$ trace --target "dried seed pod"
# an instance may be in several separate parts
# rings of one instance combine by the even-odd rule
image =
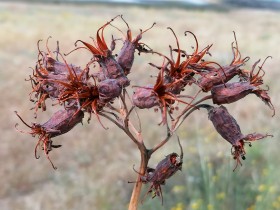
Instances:
[[[68,68],[66,64],[55,59],[49,55],[46,55],[43,59],[43,61],[44,67],[47,71],[56,75],[64,74],[68,75]],[[81,68],[76,66],[72,64],[69,64],[69,67],[78,75],[82,73],[82,69]]]
[[[177,171],[182,169],[182,160],[177,153],[172,153],[168,155],[165,158],[159,162],[154,171],[152,176],[150,178],[151,181],[156,181],[154,182],[161,180],[165,180],[169,178],[177,172]]]
[[[222,85],[224,84],[215,86],[211,89],[212,99],[214,104],[218,104],[219,105],[223,104],[227,104],[235,102],[243,98],[247,95],[254,92],[257,88],[249,83],[250,82],[238,82],[234,83],[227,83],[226,86]]]
[[[130,85],[130,81],[129,80],[125,75],[123,70],[116,60],[111,56],[108,56],[101,61],[101,60],[99,61],[101,68],[102,75],[99,75],[99,80],[108,79],[116,79],[121,87],[126,87]]]
[[[267,90],[261,89],[260,87],[263,83],[262,77],[263,79],[264,73],[260,77],[259,75],[262,69],[262,67],[260,67],[259,72],[258,70],[257,74],[253,74],[255,67],[260,61],[259,59],[253,66],[252,71],[251,69],[250,75],[246,76],[247,75],[243,74],[243,80],[245,80],[246,81],[232,83],[228,83],[225,85],[220,85],[214,86],[211,90],[212,97],[214,105],[215,104],[221,105],[220,104],[232,103],[239,100],[243,98],[247,95],[252,93],[256,95],[264,101],[266,105],[268,105],[273,111],[273,117],[275,113],[275,110],[270,98],[268,95]]]
[[[123,68],[125,76],[129,74],[133,64],[134,60],[134,53],[136,49],[136,46],[131,42],[127,40],[125,40],[121,49],[120,53],[118,54],[117,61],[122,68]]]
[[[35,109],[35,117],[38,110],[40,107],[45,112],[46,108],[45,102],[47,98],[53,98],[51,99],[57,98],[59,94],[59,90],[61,87],[60,85],[52,82],[48,82],[47,79],[50,78],[59,78],[63,80],[67,79],[66,78],[65,76],[58,75],[54,75],[51,73],[46,72],[48,73],[46,74],[42,72],[46,69],[41,68],[37,65],[35,69],[34,71],[33,69],[33,76],[30,76],[30,79],[25,81],[31,81],[32,89],[32,90],[29,95],[30,95],[30,101],[34,102],[36,105],[31,109]]]
[[[106,129],[102,123],[101,122],[98,114],[101,109],[103,108],[104,104],[105,103],[100,103],[99,99],[99,95],[98,86],[94,85],[89,82],[84,82],[82,78],[82,75],[78,76],[73,71],[71,68],[68,68],[69,74],[69,78],[66,82],[57,80],[48,80],[48,81],[56,83],[63,86],[62,92],[61,90],[58,99],[57,97],[58,103],[63,104],[68,103],[68,107],[70,106],[74,108],[78,108],[80,110],[88,112],[90,115],[88,119],[88,123],[90,121],[92,112],[96,115],[98,120],[102,126],[102,127]],[[66,61],[64,60],[65,64],[68,66]],[[87,69],[83,70],[87,72]]]
[[[94,42],[94,46],[88,43],[81,40],[77,40],[76,43],[81,42],[86,47],[80,47],[76,49],[84,48],[88,49],[93,55],[94,59],[88,63],[88,65],[94,62],[93,61],[93,60],[98,62],[99,63],[101,68],[99,73],[98,71],[97,76],[99,80],[99,81],[103,81],[105,79],[115,79],[119,80],[119,84],[123,87],[125,87],[129,86],[130,82],[126,77],[122,68],[116,60],[112,54],[112,52],[108,47],[106,42],[104,38],[104,30],[113,20],[119,16],[119,15],[109,21],[97,30],[96,41],[98,42]],[[116,40],[112,40],[113,43]],[[100,33],[101,30],[101,35]]]
[[[239,68],[242,66],[249,60],[249,57],[242,58],[241,54],[239,50],[235,32],[233,32],[235,41],[232,44],[233,59],[230,65],[215,70],[211,70],[211,72],[207,72],[206,74],[202,74],[202,77],[198,79],[197,84],[201,87],[204,92],[207,92],[211,90],[213,86],[227,83],[230,80],[235,76],[238,75],[242,77],[243,75],[244,77],[244,72]]]
[[[63,134],[68,132],[79,123],[81,123],[84,116],[84,114],[82,111],[75,109],[72,108],[68,109],[60,110],[56,112],[55,112],[47,122],[41,125],[42,128],[48,133],[50,138],[52,138]]]
[[[161,185],[165,185],[165,180],[169,178],[174,175],[177,171],[182,169],[183,159],[183,150],[178,137],[178,141],[181,152],[180,156],[176,153],[172,153],[168,155],[162,160],[158,163],[155,169],[148,167],[146,172],[145,175],[140,177],[141,182],[146,183],[151,183],[151,184],[145,196],[150,193],[152,193],[153,194],[152,199],[156,196],[161,197],[162,201],[162,205],[163,203],[163,198],[161,189]],[[142,201],[143,201],[145,197],[144,197]],[[136,172],[139,174],[137,171]]]
[[[167,115],[168,111],[171,115],[172,113],[172,105],[176,102],[182,102],[180,103],[191,105],[183,100],[180,99],[180,95],[176,95],[172,93],[171,93],[169,88],[171,87],[173,83],[169,84],[170,83],[166,84],[164,82],[164,72],[165,68],[164,61],[162,67],[158,74],[156,82],[154,86],[139,87],[136,91],[133,96],[133,101],[136,106],[140,108],[150,108],[158,104],[161,110],[162,116],[162,120],[159,124],[165,124],[167,121]],[[193,99],[193,97],[189,96],[185,96],[183,97],[188,97]]]
[[[212,122],[217,132],[226,140],[232,145],[232,152],[233,157],[236,161],[236,165],[234,169],[235,170],[236,169],[238,165],[242,165],[240,158],[241,157],[244,161],[246,152],[244,147],[247,142],[251,145],[251,141],[259,140],[272,135],[266,134],[265,135],[257,133],[249,134],[245,136],[243,135],[239,126],[235,119],[232,117],[224,106],[216,107],[215,107],[208,105],[200,105],[200,107],[204,107],[208,110],[209,118]]]
[[[208,110],[209,116],[209,118],[212,122],[215,128],[219,134],[231,144],[234,145],[240,140],[243,138],[243,133],[242,135],[241,130],[236,120],[229,114],[228,110],[224,106],[216,107],[209,106]]]
[[[73,65],[72,64],[68,65],[62,56],[64,63],[54,59],[52,56],[52,54],[48,48],[48,53],[41,51],[39,46],[40,40],[38,42],[38,50],[39,52],[37,64],[33,72],[33,76],[30,76],[29,82],[31,80],[32,90],[30,96],[30,100],[36,104],[34,108],[35,110],[35,117],[38,110],[40,107],[45,112],[46,108],[45,102],[47,98],[52,98],[50,99],[55,100],[59,98],[59,96],[65,87],[61,83],[66,83],[74,77],[80,78],[80,80],[85,82],[89,79],[88,72],[89,71],[88,67],[83,70],[80,68]],[[57,55],[62,55],[58,52],[57,50]]]
[[[198,79],[197,83],[205,93],[211,90],[213,86],[215,86],[221,84],[225,84],[235,76],[241,74],[241,71],[240,66],[244,64],[239,64],[241,65],[233,66],[224,66],[223,69],[220,68],[216,70],[211,70],[213,71],[204,74]]]
[[[69,109],[67,110],[60,110],[54,113],[50,119],[45,123],[44,124],[32,123],[32,125],[31,126],[26,123],[16,112],[16,114],[25,125],[31,129],[31,131],[25,132],[27,131],[18,130],[17,127],[18,124],[16,124],[16,128],[19,132],[31,134],[33,137],[38,136],[38,141],[35,147],[35,158],[38,159],[37,151],[38,147],[41,147],[44,151],[45,155],[52,165],[55,170],[56,168],[50,159],[49,154],[48,154],[52,149],[53,148],[58,148],[62,146],[60,145],[53,145],[53,140],[52,142],[51,138],[61,135],[70,131],[73,127],[79,123],[81,123],[84,116],[83,112],[76,109]]]
[[[59,51],[59,46],[56,52],[57,56],[54,60],[53,56],[48,47],[48,39],[46,45],[48,52],[46,53],[40,50],[40,48],[39,44],[41,40],[39,40],[37,44],[39,53],[38,57],[36,73],[41,73],[41,77],[43,76],[47,76],[49,80],[50,79],[55,79],[56,75],[58,75],[59,79],[63,79],[60,77],[65,77],[66,80],[69,75],[69,68],[78,76],[82,76],[85,81],[88,80],[89,76],[88,75],[86,70],[86,72],[79,67],[76,66],[72,64],[68,64],[64,62],[61,62],[58,60],[58,55],[62,55]]]
[[[102,103],[106,103],[112,100],[117,97],[121,94],[121,88],[117,80],[115,79],[108,79],[104,80],[98,84],[99,99]]]
[[[122,47],[118,55],[117,60],[117,61],[122,68],[126,76],[127,75],[129,74],[133,64],[134,60],[134,54],[136,49],[138,49],[139,53],[142,52],[146,52],[150,51],[146,49],[144,44],[138,42],[142,39],[142,35],[149,30],[155,25],[155,23],[149,28],[145,30],[144,31],[140,30],[140,34],[134,39],[132,39],[132,35],[131,30],[128,24],[123,18],[121,15],[122,20],[124,21],[127,26],[128,30],[127,31],[127,35],[124,42]]]
[[[132,100],[134,105],[141,109],[151,108],[155,106],[159,105],[159,103],[158,98],[156,94],[153,90],[153,86],[152,85],[148,85],[148,86],[141,87],[137,87],[134,93],[133,92]]]

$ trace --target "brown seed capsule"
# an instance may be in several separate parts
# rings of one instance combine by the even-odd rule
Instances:
[[[50,73],[53,73],[55,75],[69,75],[68,69],[68,67],[70,68],[78,75],[80,75],[82,73],[82,69],[79,67],[72,65],[74,64],[69,64],[69,66],[67,67],[68,66],[64,63],[56,60],[50,56],[48,55],[46,55],[45,59],[44,57],[43,65],[46,70]]]
[[[242,66],[249,60],[249,57],[242,58],[241,54],[239,50],[235,33],[234,31],[234,36],[235,42],[232,43],[233,60],[232,61],[229,66],[225,66],[222,68],[216,69],[206,73],[207,74],[202,74],[202,77],[198,79],[197,84],[201,87],[204,92],[207,92],[211,90],[213,86],[226,83],[230,80],[235,76],[238,75],[243,76],[244,72],[239,68]]]
[[[151,85],[147,86],[141,87],[137,87],[132,97],[132,100],[134,105],[141,109],[151,108],[155,106],[159,105],[159,103],[158,98],[153,90],[153,86]]]
[[[84,116],[83,112],[79,110],[71,108],[72,109],[60,110],[56,112],[55,112],[47,122],[41,125],[42,128],[48,133],[50,138],[52,138],[63,134],[68,132],[79,123],[81,123]]]
[[[31,131],[25,132],[27,131],[18,130],[17,127],[18,124],[16,124],[16,128],[19,132],[31,134],[34,137],[38,135],[38,141],[35,147],[35,158],[38,159],[37,151],[38,147],[41,147],[44,151],[45,155],[52,165],[55,170],[56,168],[53,164],[48,154],[52,149],[53,148],[58,148],[62,146],[60,145],[53,145],[52,142],[51,138],[61,135],[68,132],[69,131],[76,125],[81,122],[84,116],[84,112],[74,109],[69,109],[67,110],[62,110],[58,111],[52,115],[52,117],[45,123],[44,124],[32,123],[32,126],[28,125],[16,112],[16,114],[25,125],[31,129]]]
[[[263,63],[256,74],[253,74],[256,66],[260,61],[259,59],[253,66],[251,71],[249,72],[251,73],[243,73],[243,82],[228,83],[225,85],[220,85],[214,86],[211,90],[214,105],[215,104],[220,104],[231,103],[243,98],[247,95],[251,93],[255,94],[258,97],[262,99],[265,103],[267,105],[273,110],[273,117],[275,113],[275,110],[270,98],[267,92],[269,90],[265,90],[260,87],[263,83],[263,80],[264,72],[262,69]],[[262,76],[259,72],[263,72]]]
[[[87,49],[93,54],[94,58],[92,61],[90,61],[88,65],[92,63],[94,61],[93,60],[99,63],[101,68],[97,75],[99,81],[103,81],[105,79],[116,79],[118,80],[121,87],[125,87],[129,86],[130,82],[126,77],[122,68],[116,60],[112,54],[112,50],[109,49],[106,42],[104,38],[104,30],[113,20],[119,16],[119,15],[109,21],[97,30],[96,39],[96,43],[94,43],[94,45],[88,43],[81,40],[77,40],[76,43],[81,42],[86,47],[81,47]],[[114,48],[114,44],[113,43],[112,48]],[[111,41],[114,43],[115,40]]]
[[[121,94],[121,88],[119,85],[118,81],[115,79],[108,79],[101,81],[98,85],[99,99],[102,103],[106,103],[112,100],[117,97]]]
[[[174,175],[177,171],[182,169],[183,159],[183,150],[179,140],[178,138],[178,142],[180,147],[181,152],[180,156],[176,153],[172,153],[168,155],[162,160],[158,163],[155,169],[151,168],[148,167],[146,172],[145,175],[140,177],[141,182],[146,183],[151,183],[151,184],[145,196],[150,193],[153,194],[153,199],[156,195],[157,196],[161,197],[162,201],[162,205],[163,203],[163,198],[161,189],[161,185],[165,185],[165,180],[169,178]],[[145,197],[144,197],[142,201],[143,201]]]
[[[116,60],[111,56],[109,56],[101,60],[100,61],[101,69],[103,73],[103,77],[107,79],[117,79],[122,87],[126,87],[129,86],[130,82],[129,81],[125,75],[123,70]]]
[[[154,181],[165,180],[169,178],[173,175],[179,170],[181,170],[182,166],[182,160],[177,153],[172,153],[168,155],[165,158],[159,162],[154,171],[152,176],[150,177],[150,181]]]
[[[241,157],[244,161],[245,159],[245,153],[246,155],[245,147],[245,143],[249,143],[249,145],[251,145],[251,141],[259,140],[272,135],[266,134],[265,135],[257,133],[249,134],[245,136],[243,135],[239,126],[234,118],[232,117],[224,106],[216,107],[215,107],[208,105],[203,105],[205,106],[200,106],[205,108],[208,110],[209,118],[212,122],[217,132],[226,140],[232,145],[232,153],[233,157],[236,161],[236,165],[234,169],[235,170],[236,169],[238,165],[242,165],[240,158]]]
[[[58,99],[60,95],[64,90],[66,88],[62,84],[70,81],[74,78],[79,78],[80,82],[85,82],[89,79],[88,72],[88,68],[81,70],[82,69],[73,65],[68,65],[63,56],[64,63],[58,61],[52,58],[50,55],[43,52],[39,50],[39,54],[42,58],[38,58],[38,61],[34,71],[33,69],[33,76],[30,76],[31,86],[32,84],[32,90],[30,94],[30,100],[36,104],[33,109],[35,109],[35,117],[38,110],[40,107],[44,111],[46,110],[46,106],[45,102],[47,98],[54,100]],[[61,54],[58,52],[59,56]]]
[[[230,143],[234,145],[240,140],[243,138],[243,134],[242,134],[239,126],[236,120],[229,114],[228,110],[224,106],[216,107],[209,106],[208,111],[209,115],[209,119],[211,120],[215,128],[220,135]]]
[[[216,70],[212,70],[212,71],[201,75],[203,76],[199,78],[197,82],[198,84],[204,92],[207,92],[211,90],[213,86],[221,84],[224,84],[230,80],[235,76],[241,73],[240,66],[244,64],[239,64],[241,65],[233,66],[229,66],[223,67],[223,70],[220,68]]]
[[[212,99],[214,104],[219,104],[217,105],[223,104],[227,104],[232,103],[239,100],[243,98],[247,95],[254,92],[257,88],[249,83],[250,82],[237,82],[235,83],[227,83],[225,88],[225,86],[223,84],[215,86],[211,89]]]
[[[165,70],[164,66],[165,66],[163,61],[163,63],[162,68],[158,74],[156,82],[154,86],[139,87],[136,91],[133,96],[133,102],[137,107],[142,108],[150,108],[154,106],[159,105],[162,115],[162,120],[159,124],[165,124],[167,121],[167,113],[171,114],[172,110],[172,106],[175,102],[179,102],[181,103],[190,105],[190,104],[180,99],[180,95],[176,95],[170,92],[169,91],[169,87],[171,87],[173,83],[171,84],[165,84],[164,81],[164,70]],[[188,96],[189,98],[193,98],[194,97]]]
[[[127,75],[129,74],[133,64],[134,60],[134,53],[136,49],[136,47],[133,43],[128,40],[125,40],[122,48],[121,49],[120,53],[118,54],[117,61],[122,68],[123,68],[125,75]]]
[[[123,18],[121,15],[122,20],[124,21],[127,26],[128,30],[127,31],[127,35],[124,42],[119,54],[118,53],[117,61],[122,68],[126,76],[127,75],[129,74],[133,64],[134,60],[134,54],[136,49],[138,49],[139,53],[148,51],[147,48],[146,50],[143,43],[140,44],[139,42],[142,38],[142,35],[149,30],[155,25],[155,23],[149,28],[144,31],[140,30],[140,34],[134,39],[132,39],[132,35],[131,30],[128,24]]]

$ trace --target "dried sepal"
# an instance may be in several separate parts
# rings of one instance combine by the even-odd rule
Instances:
[[[118,15],[105,24],[98,29],[96,35],[96,40],[97,41],[93,40],[94,44],[93,45],[81,40],[77,40],[75,44],[76,46],[77,42],[81,42],[85,47],[80,47],[75,49],[75,50],[77,49],[84,48],[88,50],[96,57],[106,57],[109,55],[111,55],[111,52],[107,45],[107,44],[104,37],[104,29],[113,21],[118,17],[120,16]]]

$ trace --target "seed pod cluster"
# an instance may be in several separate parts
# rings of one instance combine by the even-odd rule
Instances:
[[[211,92],[211,96],[214,104],[223,104],[236,102],[250,93],[254,93],[264,101],[274,112],[274,108],[268,95],[267,91],[259,87],[263,83],[262,79],[264,75],[262,65],[257,73],[254,75],[254,69],[258,62],[254,64],[252,71],[249,72],[242,68],[250,57],[243,58],[239,50],[235,35],[235,44],[232,43],[233,59],[229,65],[222,66],[217,62],[205,60],[205,55],[210,55],[209,51],[212,45],[209,45],[200,51],[197,38],[192,32],[186,30],[185,35],[190,34],[194,37],[196,45],[195,49],[193,53],[188,53],[180,49],[179,41],[174,31],[170,28],[169,28],[175,37],[177,48],[173,49],[170,45],[170,51],[171,57],[166,56],[158,52],[152,52],[155,54],[162,56],[167,62],[164,61],[162,65],[160,66],[151,63],[149,64],[160,71],[154,85],[148,85],[136,88],[134,92],[133,99],[134,105],[141,109],[146,108],[151,108],[157,106],[160,108],[162,115],[162,123],[165,124],[167,119],[167,113],[172,117],[175,102],[186,104],[190,106],[195,97],[187,95],[182,95],[181,92],[184,91],[187,85],[197,84],[203,92]],[[236,76],[240,78],[240,82],[230,83],[228,82]],[[190,98],[190,101],[181,100],[182,97],[186,98]],[[173,59],[173,53],[176,52],[177,56]]]
[[[38,137],[38,141],[35,147],[35,155],[37,159],[37,148],[42,147],[48,159],[50,150],[61,146],[53,144],[53,138],[68,132],[81,122],[85,114],[89,116],[88,123],[93,112],[102,127],[106,128],[101,121],[101,116],[110,120],[132,138],[133,134],[129,135],[130,129],[138,135],[136,128],[129,119],[130,113],[134,111],[134,106],[143,109],[153,108],[160,111],[161,122],[159,124],[166,125],[169,131],[169,123],[176,129],[191,111],[203,107],[208,109],[209,117],[218,133],[232,145],[232,155],[237,161],[237,165],[241,164],[240,158],[245,159],[245,143],[260,139],[269,136],[256,133],[243,135],[237,122],[228,112],[224,106],[216,107],[208,105],[200,106],[202,102],[211,98],[213,104],[222,105],[237,102],[249,94],[254,94],[260,98],[275,112],[267,89],[262,88],[264,75],[263,64],[257,67],[259,60],[255,63],[250,71],[246,70],[244,66],[250,57],[242,57],[234,34],[235,41],[231,44],[233,59],[224,66],[210,59],[212,43],[201,48],[195,34],[190,31],[185,31],[184,35],[196,44],[189,52],[187,46],[182,47],[176,34],[171,27],[167,28],[175,38],[176,46],[169,45],[170,52],[169,56],[151,49],[142,40],[149,30],[154,29],[155,23],[145,30],[140,29],[140,33],[133,38],[130,26],[124,19],[122,15],[118,15],[98,28],[92,41],[76,40],[75,49],[66,54],[61,53],[57,43],[57,48],[53,53],[48,46],[49,38],[46,43],[46,50],[41,50],[38,42],[38,58],[32,73],[29,77],[32,89],[30,95],[30,99],[35,105],[35,117],[40,109],[44,112],[47,108],[47,100],[51,101],[52,105],[59,106],[59,111],[54,113],[47,122],[28,124],[18,115],[21,121],[30,128],[29,134]],[[154,168],[147,168],[146,173],[140,177],[140,182],[152,184],[147,193],[162,197],[161,188],[165,181],[181,169],[183,154],[181,147],[181,155],[174,153],[169,154]],[[137,86],[131,86],[130,75],[134,73],[133,68],[136,50],[138,54],[145,53],[151,56],[160,56],[163,61],[159,64],[147,63],[156,70],[156,79],[150,84],[141,84]],[[79,51],[78,57],[88,52],[92,57],[80,66],[67,61],[66,55]],[[108,26],[122,32],[121,46],[117,46],[119,38],[113,33],[111,44],[107,43],[105,39],[105,30]],[[125,33],[112,24],[119,19],[128,27]],[[192,95],[183,92],[193,86],[198,89],[197,93]],[[198,100],[195,99],[201,94],[212,93]],[[128,86],[133,88],[133,96],[129,96]],[[114,103],[118,98],[120,103]],[[235,82],[230,81],[235,77]],[[127,103],[130,98],[132,103]]]
[[[52,143],[51,138],[61,135],[70,131],[77,124],[82,121],[85,112],[89,113],[89,121],[93,112],[96,115],[99,122],[105,128],[100,119],[99,114],[108,103],[113,103],[115,99],[119,97],[122,92],[122,89],[130,85],[130,81],[127,77],[133,64],[134,57],[134,53],[136,49],[144,51],[145,44],[139,42],[143,34],[148,30],[142,31],[133,41],[129,26],[127,36],[117,59],[113,53],[116,44],[113,35],[110,50],[104,38],[104,29],[110,25],[116,18],[121,16],[117,16],[99,28],[96,33],[96,40],[93,44],[80,40],[75,43],[75,46],[79,41],[84,46],[78,47],[74,50],[87,49],[93,56],[91,60],[82,67],[72,64],[68,64],[64,56],[60,52],[58,42],[56,51],[52,52],[48,47],[49,37],[46,43],[46,52],[40,49],[40,39],[37,44],[38,50],[38,60],[33,71],[28,80],[31,82],[32,90],[30,94],[30,100],[36,105],[31,109],[35,109],[35,118],[39,109],[43,111],[47,110],[46,100],[50,99],[54,105],[60,105],[64,108],[53,114],[49,120],[45,123],[34,123],[31,127],[20,118],[31,130],[29,133],[33,136],[38,136],[39,139],[35,151],[39,145],[42,146],[49,160],[48,152],[55,147]],[[91,67],[94,63],[98,63],[100,67],[99,71],[92,74],[90,74]],[[122,17],[122,20],[128,25]]]

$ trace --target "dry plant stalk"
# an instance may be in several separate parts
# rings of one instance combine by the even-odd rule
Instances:
[[[241,163],[240,159],[245,159],[245,143],[260,139],[270,136],[256,133],[243,135],[237,121],[232,117],[224,106],[217,107],[204,103],[211,98],[214,104],[222,105],[238,101],[252,93],[260,98],[275,112],[267,89],[262,88],[264,74],[263,65],[256,67],[260,60],[253,65],[252,70],[249,71],[243,68],[250,57],[242,57],[239,50],[236,37],[234,32],[234,41],[231,46],[233,54],[233,58],[230,64],[222,65],[209,59],[211,44],[199,50],[199,41],[192,31],[185,31],[185,35],[191,35],[194,39],[196,45],[191,53],[181,49],[179,41],[174,31],[168,26],[176,40],[176,47],[169,46],[170,56],[165,55],[152,49],[139,40],[148,35],[148,30],[155,30],[154,24],[146,30],[140,30],[139,34],[133,39],[130,27],[121,14],[102,25],[97,31],[95,39],[90,42],[79,40],[75,43],[76,48],[70,52],[79,51],[78,57],[86,50],[93,56],[82,68],[68,63],[65,58],[68,54],[62,54],[57,43],[57,49],[52,52],[48,47],[49,37],[46,42],[46,51],[41,50],[38,40],[38,59],[32,74],[27,81],[31,81],[30,101],[34,102],[35,118],[40,110],[45,111],[47,107],[45,101],[50,99],[54,105],[60,106],[60,111],[53,114],[47,122],[28,124],[16,113],[22,122],[31,130],[18,132],[30,133],[33,137],[39,136],[35,149],[35,157],[39,158],[37,151],[38,147],[42,147],[45,154],[51,163],[54,169],[56,169],[49,156],[49,152],[54,148],[58,148],[62,145],[54,145],[52,139],[70,131],[79,123],[81,123],[85,112],[89,114],[88,122],[90,122],[92,112],[102,127],[108,129],[102,122],[104,118],[112,122],[120,129],[135,143],[141,154],[141,163],[137,172],[138,176],[136,180],[129,205],[130,210],[137,209],[139,203],[142,184],[151,183],[145,196],[150,194],[154,197],[159,196],[163,200],[161,187],[167,179],[173,176],[177,171],[182,169],[183,161],[183,150],[178,137],[181,154],[173,153],[168,155],[153,168],[147,166],[153,153],[166,144],[177,130],[191,113],[202,108],[206,108],[216,131],[232,145],[232,154],[236,162],[235,170]],[[133,65],[136,50],[140,53],[148,53],[152,56],[160,56],[163,60],[161,64],[148,63],[159,73],[154,84],[144,84],[140,86],[131,86],[132,81],[128,79],[129,74],[134,74]],[[160,111],[161,120],[159,124],[159,129],[166,129],[167,134],[160,142],[148,149],[142,136],[141,120],[137,113],[137,108],[144,109],[153,108]],[[104,37],[105,27],[113,27],[123,34],[123,45],[117,57],[115,52],[116,40],[113,35],[110,48]],[[124,22],[127,27],[126,34],[111,23],[118,19]],[[183,95],[185,89],[198,88],[197,95]],[[137,114],[139,122],[137,127],[130,117],[133,112]],[[127,88],[131,87],[134,91],[133,95],[129,96]],[[229,82],[233,77],[240,78],[238,82]],[[210,94],[197,99],[198,94]],[[96,72],[95,63],[99,68]],[[80,42],[83,46],[76,46]],[[120,103],[113,103],[118,99]],[[179,104],[184,107],[179,109]]]

